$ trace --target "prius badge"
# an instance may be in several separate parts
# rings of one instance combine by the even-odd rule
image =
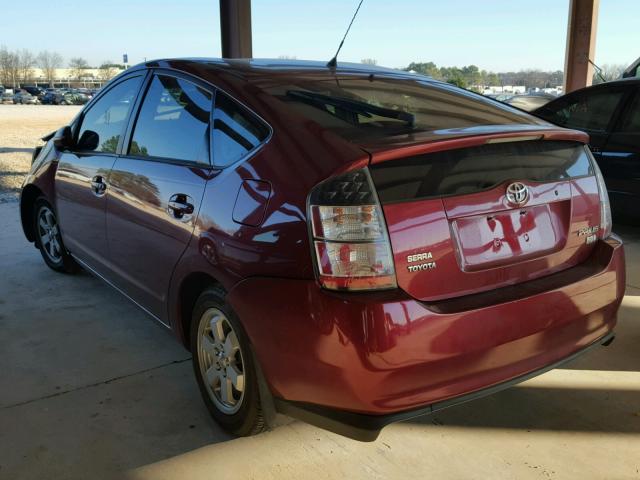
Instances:
[[[527,186],[519,182],[515,182],[508,185],[506,189],[506,197],[509,203],[516,206],[522,206],[528,202],[529,198],[529,190]]]

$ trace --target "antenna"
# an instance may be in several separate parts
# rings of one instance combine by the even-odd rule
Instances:
[[[327,64],[327,68],[335,69],[337,65],[337,57],[343,45],[346,38],[355,19],[364,0],[360,0],[358,6],[344,35],[334,56]]]
[[[603,82],[606,82],[606,80],[602,73],[602,69],[597,65],[587,56],[587,60],[595,69],[597,74]]]

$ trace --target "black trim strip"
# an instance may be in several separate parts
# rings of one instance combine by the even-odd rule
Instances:
[[[313,425],[356,440],[370,442],[376,440],[382,428],[389,424],[407,420],[429,414],[487,396],[506,389],[568,363],[600,345],[609,345],[615,337],[615,333],[611,331],[588,346],[552,364],[493,386],[419,408],[386,415],[373,415],[356,413],[303,402],[294,402],[274,397],[275,406],[278,412],[298,419]]]

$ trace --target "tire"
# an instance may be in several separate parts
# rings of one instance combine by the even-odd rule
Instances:
[[[48,267],[58,272],[67,273],[74,273],[79,270],[79,266],[69,254],[64,246],[60,233],[56,215],[52,206],[44,197],[40,197],[35,201],[33,216],[33,228],[35,239],[35,243]]]
[[[225,293],[221,288],[211,287],[203,292],[197,299],[192,316],[190,342],[194,372],[204,402],[211,415],[224,430],[236,436],[247,436],[257,434],[264,430],[265,424],[260,399],[256,370],[250,344],[237,316],[225,299]],[[226,385],[226,396],[223,390],[223,381]]]

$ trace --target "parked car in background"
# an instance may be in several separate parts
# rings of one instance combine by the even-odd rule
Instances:
[[[34,104],[38,103],[38,99],[34,96],[24,90],[19,90],[14,94],[13,99],[13,104]]]
[[[83,105],[89,101],[89,97],[83,94],[79,93],[74,93],[67,91],[51,91],[53,92],[48,92],[43,96],[42,101],[43,104],[60,105]]]
[[[500,101],[525,111],[530,112],[548,103],[557,97],[549,94],[539,93],[534,93],[530,94],[515,95]]]
[[[67,92],[63,94],[63,98],[60,104],[65,105],[84,105],[89,101],[89,97],[81,92],[76,91],[74,92]]]
[[[78,93],[83,95],[88,98],[86,99],[90,99],[92,98],[94,94],[93,90],[92,90],[88,88],[79,88],[77,92]]]
[[[636,224],[640,222],[640,134],[640,78],[629,78],[622,80],[608,82],[572,92],[549,103],[533,112],[537,116],[560,126],[582,130],[590,135],[590,147],[603,173],[611,201],[613,213],[617,220]]]
[[[63,95],[60,93],[56,91],[51,90],[46,92],[41,101],[41,103],[45,104],[58,105],[63,99]]]
[[[45,91],[42,88],[33,86],[25,86],[21,88],[26,91],[30,94],[38,98],[44,95]]]
[[[4,93],[3,93],[0,99],[0,100],[2,104],[14,104],[14,95],[11,93],[6,92]]]
[[[509,93],[495,93],[497,94],[493,94],[485,95],[488,97],[501,102],[504,102],[510,98],[511,98],[516,95],[515,94]]]
[[[238,435],[256,434],[269,424],[278,411],[360,440],[374,440],[384,425],[426,414],[503,389],[553,368],[613,339],[617,311],[625,290],[624,250],[621,240],[612,233],[606,189],[583,132],[561,128],[520,111],[428,77],[360,64],[341,64],[329,69],[324,62],[201,59],[152,61],[128,69],[107,84],[69,125],[46,137],[25,180],[19,205],[25,237],[38,247],[45,263],[55,271],[74,272],[80,265],[107,281],[176,335],[192,353],[193,369],[207,409],[226,430]]]

